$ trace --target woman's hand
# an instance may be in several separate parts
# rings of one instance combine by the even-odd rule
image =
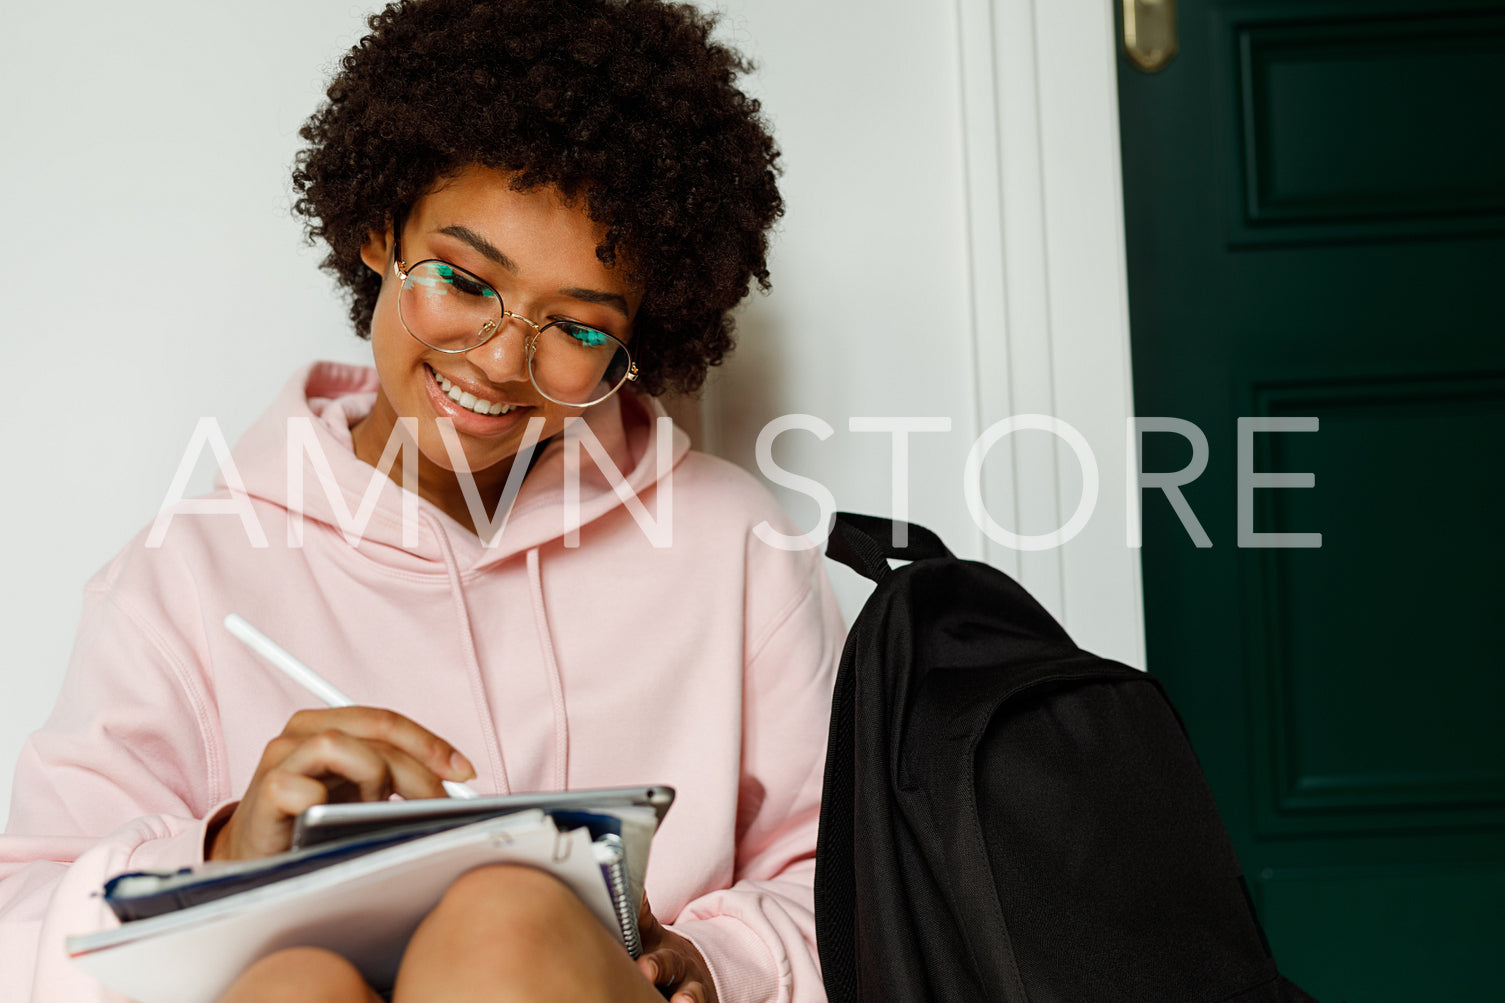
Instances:
[[[447,742],[397,712],[369,707],[345,707],[298,711],[281,734],[267,745],[254,776],[232,815],[213,836],[209,860],[231,860],[266,856],[289,849],[294,819],[307,808],[320,803],[386,800],[393,792],[407,798],[445,797],[442,779],[462,781],[476,776],[471,763]]]
[[[692,942],[661,925],[654,916],[645,895],[638,921],[643,945],[643,953],[637,960],[639,970],[674,1003],[718,1003],[713,980],[703,957]]]

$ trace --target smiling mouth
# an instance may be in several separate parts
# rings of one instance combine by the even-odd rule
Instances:
[[[441,389],[449,398],[460,406],[479,415],[494,416],[505,414],[517,408],[518,405],[487,401],[461,389],[429,366],[429,371]]]

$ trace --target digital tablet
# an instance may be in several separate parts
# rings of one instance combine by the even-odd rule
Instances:
[[[676,796],[673,788],[660,785],[573,790],[561,792],[519,794],[468,799],[443,798],[324,804],[309,807],[295,821],[291,847],[297,849],[386,829],[433,823],[436,830],[447,824],[458,825],[533,808],[549,811],[585,811],[636,806],[651,808],[660,823]]]

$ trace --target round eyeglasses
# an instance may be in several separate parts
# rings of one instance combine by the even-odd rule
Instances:
[[[505,309],[499,294],[485,281],[458,267],[438,259],[427,259],[408,267],[401,261],[399,250],[395,268],[402,285],[398,300],[399,317],[410,335],[430,349],[448,354],[464,354],[490,340],[511,317],[532,328],[524,345],[529,379],[540,395],[552,402],[573,407],[589,406],[610,398],[625,382],[638,380],[638,371],[625,344],[611,334],[568,319],[554,319],[542,325]]]

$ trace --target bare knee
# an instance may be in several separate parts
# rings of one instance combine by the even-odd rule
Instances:
[[[565,884],[545,872],[519,865],[494,865],[471,871],[454,882],[414,935],[403,958],[395,993],[395,1000],[520,1000],[535,1001],[597,999],[628,1000],[643,998],[661,1000],[613,936]]]
[[[483,867],[467,872],[454,882],[424,924],[445,927],[449,937],[475,940],[495,950],[499,944],[509,945],[510,949],[526,957],[549,951],[554,942],[584,916],[589,915],[574,893],[556,877],[531,866],[503,864]]]
[[[495,864],[474,869],[460,876],[448,889],[445,898],[468,901],[477,897],[486,901],[505,904],[524,901],[543,906],[573,901],[573,893],[556,877],[535,867],[518,864]]]
[[[249,1003],[253,1001],[282,1000],[304,1003],[368,1003],[378,1000],[353,964],[336,953],[319,948],[297,947],[276,952],[257,961],[244,972],[221,999],[220,1003]]]

